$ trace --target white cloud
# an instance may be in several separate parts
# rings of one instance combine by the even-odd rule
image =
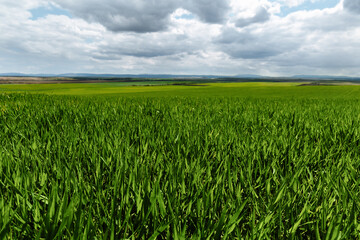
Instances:
[[[49,15],[32,21],[30,10],[38,7],[56,3],[51,1],[39,0],[22,0],[18,1],[0,0],[0,72],[96,72],[141,73],[236,74],[247,73],[277,75],[308,74],[308,73],[354,75],[358,74],[360,46],[357,40],[360,36],[360,15],[359,0],[344,0],[344,8],[341,2],[335,8],[294,12],[284,17],[276,15],[284,4],[294,6],[300,4],[304,1],[230,0],[227,4],[222,1],[162,1],[143,1],[126,2],[122,1],[75,1],[65,0],[56,2],[59,7],[63,7],[72,13],[73,18],[67,16]]]

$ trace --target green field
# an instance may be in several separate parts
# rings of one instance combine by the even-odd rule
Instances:
[[[0,85],[0,239],[360,239],[360,86],[298,86],[294,83],[242,83],[208,84],[201,86],[126,86],[113,84]]]
[[[360,85],[351,86],[299,86],[300,83],[231,83],[212,83],[198,84],[198,86],[165,85],[171,82],[155,82],[149,81],[147,82],[125,83],[118,83],[66,84],[40,84],[18,85],[13,84],[5,85],[0,85],[0,92],[12,93],[12,92],[44,94],[51,95],[66,95],[89,96],[120,96],[143,97],[167,97],[178,96],[201,97],[231,97],[272,98],[356,98],[360,97]],[[154,86],[144,86],[154,84]],[[132,85],[137,84],[137,86]]]

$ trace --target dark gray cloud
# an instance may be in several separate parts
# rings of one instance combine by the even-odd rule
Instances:
[[[151,32],[164,30],[167,25],[167,19],[169,15],[176,7],[176,2],[164,0],[154,1],[129,1],[125,0],[113,1],[109,0],[101,1],[94,0],[86,1],[78,0],[80,1],[62,1],[58,0],[58,4],[68,10],[74,15],[91,22],[98,22],[110,30],[116,32],[124,31],[143,32]]]
[[[225,19],[225,15],[230,8],[227,0],[141,0],[134,1],[122,0],[105,0],[101,1],[95,0],[79,0],[75,1],[71,0],[57,0],[57,3],[62,7],[70,11],[73,15],[84,19],[91,22],[97,22],[114,32],[121,32],[126,31],[143,33],[148,32],[155,32],[165,30],[169,24],[169,17],[176,9],[181,8],[189,10],[196,15],[203,21],[209,23],[222,23]]]
[[[250,30],[243,30],[239,31],[234,28],[225,28],[220,36],[213,43],[218,46],[219,49],[234,58],[241,59],[263,59],[279,55],[285,52],[295,50],[301,43],[301,38],[294,38],[291,34],[282,32],[276,32],[272,29],[268,29],[267,31],[254,32]]]
[[[360,0],[344,0],[343,4],[345,9],[346,9],[352,12],[356,13],[360,13]]]
[[[144,38],[139,37],[137,34],[129,34],[119,39],[116,38],[109,40],[105,43],[98,46],[98,51],[92,57],[96,59],[109,60],[113,60],[120,59],[125,56],[128,56],[144,58],[150,58],[175,55],[185,53],[190,53],[197,50],[198,46],[185,35],[181,34],[177,35],[154,33],[148,33],[146,37]]]
[[[255,36],[248,32],[241,32],[234,30],[236,29],[228,28],[223,31],[221,36],[216,40],[215,39],[215,44],[219,46],[221,50],[229,55],[234,58],[251,59],[255,59],[264,58],[276,55],[280,53],[279,49],[270,46],[269,42],[257,36]]]
[[[179,49],[170,46],[162,47],[150,46],[132,49],[125,48],[113,46],[109,46],[102,49],[100,49],[93,57],[96,59],[109,60],[113,60],[120,59],[124,56],[129,56],[145,58],[151,58],[163,56],[168,56],[183,52]]]
[[[228,12],[230,8],[227,0],[187,0],[189,1],[182,5],[182,7],[199,16],[200,19],[205,22],[210,23],[223,23],[225,20],[226,13]]]
[[[255,15],[253,17],[247,18],[241,18],[236,21],[236,26],[240,28],[248,26],[252,24],[258,23],[262,23],[268,21],[270,18],[270,13],[263,7],[259,7],[256,11]]]

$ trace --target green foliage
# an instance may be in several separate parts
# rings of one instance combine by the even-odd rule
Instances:
[[[0,239],[357,239],[360,235],[360,182],[359,178],[360,160],[360,101],[355,99],[305,99],[299,98],[273,99],[236,98],[228,97],[210,98],[180,97],[158,98],[46,96],[42,95],[2,94],[0,98]]]

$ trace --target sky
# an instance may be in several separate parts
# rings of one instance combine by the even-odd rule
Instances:
[[[40,73],[56,74],[65,73],[159,74],[186,74],[227,75],[254,74],[270,76],[319,75],[360,76],[360,0],[131,0],[0,0],[0,73],[8,73],[12,72],[33,74]]]

